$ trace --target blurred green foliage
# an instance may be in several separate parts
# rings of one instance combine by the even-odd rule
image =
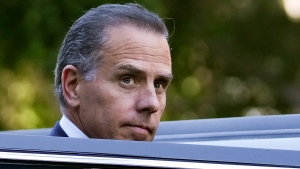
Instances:
[[[300,45],[300,24],[289,20],[283,9],[281,1],[269,0],[196,0],[189,1],[173,0],[137,0],[133,1],[121,0],[83,0],[79,1],[67,0],[12,0],[8,1],[0,1],[0,124],[0,130],[28,128],[51,127],[60,117],[59,106],[53,94],[53,72],[59,48],[66,33],[73,22],[89,9],[105,3],[115,3],[136,2],[157,13],[164,19],[172,35],[169,41],[172,49],[173,69],[174,79],[169,89],[166,110],[162,120],[170,120],[227,117],[253,115],[281,114],[298,113],[300,106],[300,68],[299,63]]]

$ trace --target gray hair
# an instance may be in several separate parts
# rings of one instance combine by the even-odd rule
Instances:
[[[62,83],[61,78],[63,69],[68,65],[72,65],[76,67],[85,81],[90,81],[95,78],[98,67],[103,56],[103,52],[102,50],[104,46],[108,41],[108,37],[107,30],[111,27],[116,27],[124,25],[129,25],[150,31],[154,33],[160,34],[168,38],[168,31],[162,19],[156,14],[148,10],[137,4],[107,4],[94,8],[93,8],[87,12],[74,23],[66,35],[66,36],[60,49],[55,70],[55,93],[59,100],[62,109],[66,107],[66,102],[63,95]]]

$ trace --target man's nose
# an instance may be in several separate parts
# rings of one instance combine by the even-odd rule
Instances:
[[[159,110],[160,102],[158,97],[156,93],[156,91],[153,85],[152,86],[148,86],[141,89],[137,103],[137,111],[141,113],[149,113],[151,114],[156,112]]]

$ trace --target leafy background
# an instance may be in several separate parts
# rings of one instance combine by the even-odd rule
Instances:
[[[295,20],[291,20],[286,14],[281,0],[193,0],[189,1],[173,0],[137,0],[133,1],[107,0],[75,0],[11,0],[9,1],[0,1],[0,120],[0,130],[51,127],[61,116],[58,104],[53,94],[53,73],[59,48],[66,33],[73,22],[89,9],[105,3],[115,3],[136,2],[159,14],[165,21],[171,34],[170,41],[173,63],[173,73],[175,77],[168,91],[167,106],[162,120],[170,120],[212,118],[299,113],[300,103],[300,68],[299,63],[300,45],[300,23]]]

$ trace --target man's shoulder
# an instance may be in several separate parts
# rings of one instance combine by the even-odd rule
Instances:
[[[52,129],[49,135],[51,136],[64,137],[68,137],[68,136],[64,130],[62,128],[59,123],[59,121],[57,122],[56,123]]]

